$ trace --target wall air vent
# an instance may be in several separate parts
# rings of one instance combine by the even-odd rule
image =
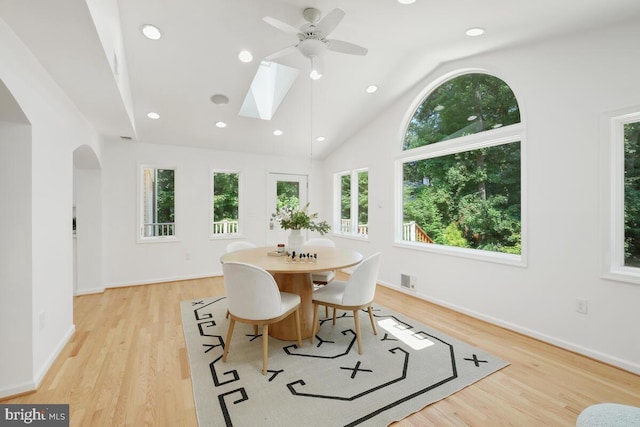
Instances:
[[[411,276],[406,274],[401,274],[401,287],[410,290],[415,290],[415,283],[416,279],[415,276]]]

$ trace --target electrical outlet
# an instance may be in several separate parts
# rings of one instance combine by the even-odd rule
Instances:
[[[583,314],[587,314],[588,312],[588,301],[585,299],[581,298],[577,298],[576,301],[576,312]]]

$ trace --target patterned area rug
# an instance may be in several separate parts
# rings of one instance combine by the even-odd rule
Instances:
[[[198,420],[201,427],[218,426],[382,426],[406,417],[432,403],[446,397],[509,364],[489,354],[459,341],[379,305],[373,307],[379,335],[373,336],[367,311],[360,311],[364,354],[358,355],[352,313],[339,312],[336,325],[332,326],[330,319],[323,319],[314,346],[307,338],[299,349],[294,342],[282,341],[270,337],[268,375],[262,376],[262,337],[253,335],[253,326],[237,323],[226,363],[222,362],[223,345],[228,326],[226,297],[213,297],[205,299],[181,302],[182,318],[190,365]]]

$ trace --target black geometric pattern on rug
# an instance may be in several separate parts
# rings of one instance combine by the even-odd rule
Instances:
[[[397,344],[401,341],[391,334],[381,331],[379,326],[378,336],[374,338],[391,346],[387,350],[391,356],[385,366],[365,366],[360,360],[338,368],[344,371],[345,381],[357,382],[363,377],[367,377],[369,382],[358,391],[345,395],[339,386],[334,387],[329,393],[325,383],[323,391],[319,391],[317,385],[311,379],[303,377],[285,384],[292,396],[302,396],[310,399],[342,401],[352,401],[364,398],[371,393],[382,390],[406,379],[412,354]],[[241,374],[235,369],[229,369],[221,360],[225,342],[221,333],[226,333],[226,328],[218,328],[218,333],[214,333],[212,328],[226,319],[215,319],[209,308],[214,305],[223,303],[226,308],[226,297],[219,297],[208,303],[201,301],[192,302],[194,316],[201,337],[206,338],[207,342],[202,344],[202,352],[207,353],[213,350],[220,354],[209,363],[211,379],[215,388],[237,383],[237,387],[227,391],[220,391],[216,398],[226,426],[233,426],[233,407],[240,407],[251,399],[251,393],[242,384]],[[439,337],[424,331],[413,331],[411,335],[417,339],[427,339],[431,344],[438,343],[448,352],[448,363],[443,372],[435,374],[431,382],[422,384],[419,388],[403,396],[389,395],[394,397],[387,403],[368,413],[358,415],[358,418],[344,425],[353,426],[358,425],[394,407],[452,381],[458,377],[458,370],[454,346]],[[282,350],[288,356],[298,358],[307,358],[311,361],[317,359],[339,359],[351,354],[357,354],[355,330],[347,328],[339,332],[347,339],[338,345],[333,341],[323,339],[322,328],[316,337],[318,343],[312,346],[308,340],[303,341],[303,348],[299,349],[296,344],[284,343]],[[415,327],[392,315],[379,314],[381,310],[374,310],[375,319],[392,319],[398,329],[411,330]],[[265,380],[270,383],[277,383],[279,375],[283,374],[287,368],[268,370]],[[475,353],[462,359],[473,363],[478,367],[487,360],[481,360]],[[311,353],[325,343],[332,346],[323,354]],[[371,378],[386,378],[375,385],[371,383]],[[338,319],[353,318],[352,314],[344,313]],[[385,377],[378,376],[376,368],[384,370]],[[254,340],[258,336],[247,334],[245,339]],[[332,319],[319,319],[322,324]],[[216,310],[224,316],[226,312],[226,310]],[[316,382],[325,380],[316,376]],[[243,339],[236,335],[234,340]],[[431,369],[426,365],[424,369]]]

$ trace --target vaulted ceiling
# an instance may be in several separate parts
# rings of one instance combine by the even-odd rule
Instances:
[[[456,59],[631,20],[640,21],[640,1],[636,0],[482,0],[418,0],[405,6],[396,0],[148,0],[0,0],[0,16],[11,28],[83,114],[110,143],[137,143],[169,144],[284,155],[324,157],[370,121],[378,119],[384,108],[412,87],[439,65]],[[339,7],[346,15],[328,38],[347,41],[368,48],[366,56],[324,52],[324,76],[319,80],[309,80],[310,61],[297,51],[273,60],[301,71],[271,120],[242,117],[238,113],[263,57],[297,42],[297,38],[263,21],[266,15],[298,28],[304,24],[303,10],[310,7],[317,8],[324,16]],[[162,30],[161,40],[146,39],[140,31],[142,24],[153,24]],[[479,37],[465,36],[465,29],[482,26],[487,32]],[[239,61],[238,52],[249,49],[254,59],[249,64]],[[210,100],[215,93],[229,97],[229,103],[217,106]],[[377,85],[378,91],[370,95],[364,90],[370,85]],[[156,121],[147,117],[148,111],[161,115]],[[228,125],[222,129],[215,125],[220,120]],[[273,134],[275,129],[283,131],[279,137]],[[316,141],[317,136],[325,136],[324,142]]]

